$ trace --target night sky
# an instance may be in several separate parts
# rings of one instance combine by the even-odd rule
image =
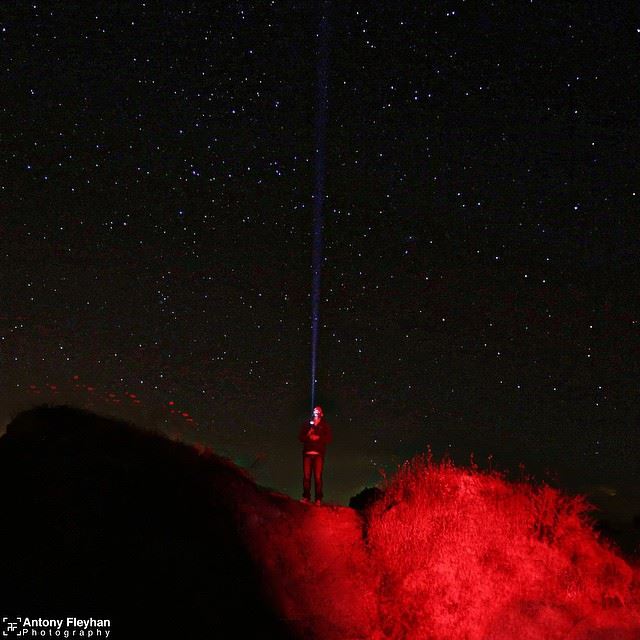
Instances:
[[[318,361],[318,398],[334,431],[325,473],[326,498],[341,503],[429,445],[464,465],[472,452],[480,466],[525,470],[572,490],[608,497],[611,510],[640,513],[640,341],[638,197],[640,22],[633,2],[539,0],[402,2],[330,2],[324,251]],[[299,427],[310,406],[311,243],[316,133],[319,1],[231,2],[5,2],[0,6],[1,70],[0,218],[2,295],[0,299],[0,418],[40,402],[70,402],[159,427],[169,435],[204,444],[244,465],[263,484],[297,497],[301,494]]]

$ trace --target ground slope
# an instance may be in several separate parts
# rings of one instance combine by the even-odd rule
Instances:
[[[231,630],[235,637],[287,638],[291,635],[279,615],[266,604],[260,588],[259,571],[238,531],[236,503],[259,490],[238,468],[219,458],[200,456],[194,449],[123,423],[66,407],[40,407],[16,416],[0,441],[0,508],[5,518],[0,533],[0,586],[2,615],[40,617],[94,617],[112,620],[112,638],[159,637],[221,637]]]
[[[175,637],[231,637],[402,640],[638,640],[640,636],[640,587],[638,570],[599,540],[584,516],[585,505],[550,488],[508,482],[500,476],[417,459],[403,466],[370,506],[361,511],[343,507],[306,505],[255,485],[243,471],[207,450],[191,448],[126,424],[65,407],[40,407],[17,416],[0,440],[0,509],[10,515],[0,533],[0,588],[4,615],[91,615],[115,619],[114,638],[149,636],[167,632]]]

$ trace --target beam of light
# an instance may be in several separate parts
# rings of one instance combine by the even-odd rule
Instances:
[[[318,32],[317,87],[315,125],[315,185],[313,197],[313,231],[312,254],[312,280],[311,345],[311,411],[315,405],[317,376],[317,363],[319,328],[322,253],[323,245],[323,210],[326,172],[325,157],[328,99],[329,24],[328,15],[330,4],[328,0],[324,0],[321,4],[321,14]]]

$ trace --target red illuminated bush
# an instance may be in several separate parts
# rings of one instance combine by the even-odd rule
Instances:
[[[381,581],[378,595],[380,628],[376,637],[455,640],[509,640],[571,638],[640,638],[638,591],[632,568],[597,539],[585,515],[588,506],[581,498],[565,496],[550,487],[507,482],[500,475],[460,469],[448,463],[433,464],[421,456],[403,466],[386,488],[384,497],[369,510],[367,546],[370,560]]]
[[[380,498],[365,510],[363,524],[353,509],[308,507],[286,500],[255,503],[245,519],[252,545],[263,566],[268,587],[283,615],[304,639],[335,640],[636,640],[640,638],[639,573],[597,538],[585,514],[589,507],[581,498],[565,496],[551,487],[509,482],[499,475],[458,468],[447,462],[434,464],[421,456],[401,467]]]

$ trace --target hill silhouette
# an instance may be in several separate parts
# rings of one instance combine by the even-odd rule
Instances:
[[[11,615],[42,617],[92,617],[111,619],[113,638],[146,637],[168,633],[170,637],[219,637],[223,630],[237,637],[290,638],[286,626],[266,603],[260,585],[259,572],[238,532],[236,502],[239,496],[259,491],[254,483],[224,459],[199,455],[194,449],[124,423],[67,407],[40,407],[20,414],[8,425],[6,434],[0,439],[0,503],[5,523],[0,534],[0,575],[3,611]]]
[[[508,482],[500,476],[417,458],[403,466],[385,486],[353,502],[358,509],[334,506],[311,507],[257,486],[240,468],[204,449],[196,449],[124,423],[67,407],[38,407],[16,416],[0,441],[0,503],[6,522],[0,534],[0,588],[4,615],[111,618],[114,639],[143,636],[265,638],[455,640],[637,640],[640,636],[640,572],[598,539],[585,514],[588,505],[545,486]]]

